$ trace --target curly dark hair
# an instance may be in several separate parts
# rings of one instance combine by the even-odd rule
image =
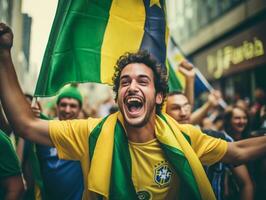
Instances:
[[[135,53],[130,53],[128,52],[121,56],[118,60],[115,67],[115,72],[113,78],[112,77],[113,83],[113,91],[115,92],[116,96],[115,95],[115,100],[117,100],[118,95],[118,91],[120,83],[120,78],[122,70],[129,64],[134,63],[140,63],[144,64],[151,69],[152,69],[154,76],[154,81],[156,94],[161,93],[163,97],[163,100],[161,104],[157,104],[156,107],[156,112],[158,115],[161,111],[162,106],[167,93],[168,93],[168,80],[167,71],[165,67],[158,63],[156,59],[152,57],[153,56],[147,52],[149,51],[139,51]]]

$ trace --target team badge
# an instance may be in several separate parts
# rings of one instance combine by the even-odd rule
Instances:
[[[164,161],[162,161],[162,162],[155,166],[154,181],[160,186],[165,186],[169,184],[171,179],[172,172],[170,168],[169,167],[168,163]]]
[[[137,196],[138,200],[151,200],[152,195],[150,194],[151,193],[145,190],[142,190],[137,192]]]

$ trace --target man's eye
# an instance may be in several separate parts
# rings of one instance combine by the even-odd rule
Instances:
[[[144,86],[148,85],[148,81],[146,80],[142,80],[138,82],[140,83],[139,84]]]
[[[129,81],[121,81],[120,84],[122,86],[127,86],[129,83]]]
[[[181,110],[181,107],[179,106],[177,106],[172,109],[176,110]]]

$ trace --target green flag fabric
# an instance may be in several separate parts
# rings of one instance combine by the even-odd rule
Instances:
[[[168,61],[166,65],[168,68],[168,80],[169,92],[176,91],[180,91],[180,92],[184,90],[184,83],[180,81],[182,80],[178,78],[175,70],[171,64]]]
[[[68,83],[79,82],[94,82],[111,84],[112,77],[116,61],[120,56],[126,52],[135,52],[139,50],[147,50],[157,58],[161,63],[165,63],[166,49],[166,41],[167,35],[165,17],[165,5],[163,0],[103,0],[99,1],[95,0],[59,0],[57,9],[42,64],[41,69],[35,91],[35,96],[52,96],[63,86]]]
[[[185,87],[185,77],[178,71],[178,67],[179,63],[183,61],[185,58],[185,57],[182,53],[176,46],[173,42],[173,40],[170,36],[167,47],[167,64],[169,76],[168,83],[170,92],[175,91],[183,91]]]

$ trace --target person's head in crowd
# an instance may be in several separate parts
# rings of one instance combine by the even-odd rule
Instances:
[[[248,111],[249,106],[247,102],[248,101],[246,101],[243,99],[238,99],[235,104],[235,106],[241,108],[246,111]]]
[[[262,105],[266,100],[266,95],[264,90],[260,88],[256,88],[254,94],[255,100],[252,105],[250,109],[250,113],[252,117],[258,114],[259,111]]]
[[[256,112],[255,116],[251,118],[251,125],[252,130],[258,130],[256,129],[266,128],[266,100],[265,102],[261,104],[260,109]]]
[[[226,111],[224,115],[224,130],[236,140],[242,139],[247,137],[249,126],[249,122],[248,113],[243,109],[239,107],[234,106]]]
[[[74,119],[78,118],[80,112],[82,108],[82,96],[78,89],[76,87],[72,86],[67,86],[61,90],[57,98],[56,105],[57,103],[57,117],[61,120]]]
[[[116,94],[115,99],[127,125],[140,127],[148,122],[153,114],[161,112],[161,108],[165,97],[168,91],[167,76],[167,72],[165,68],[162,68],[160,64],[146,51],[140,51],[136,53],[127,53],[119,58],[115,67],[115,72],[113,78],[113,90]]]
[[[263,104],[264,103],[266,99],[266,95],[264,90],[260,88],[256,88],[254,93],[255,99],[255,101],[259,103],[259,104]]]
[[[221,112],[214,118],[213,123],[214,129],[218,131],[222,131],[224,127],[224,114],[225,113]]]
[[[191,106],[188,101],[187,97],[181,92],[177,91],[172,91],[174,92],[170,92],[167,96],[166,109],[166,113],[168,114],[180,123],[188,123],[190,122],[191,110]]]
[[[40,117],[41,111],[42,113],[42,108],[40,103],[39,101],[35,101],[34,105],[32,105],[33,97],[31,94],[26,93],[24,94],[27,100],[31,106],[31,108],[33,112],[36,117]]]
[[[214,129],[214,125],[212,121],[209,117],[204,117],[201,122],[201,128],[206,130],[207,129]]]

